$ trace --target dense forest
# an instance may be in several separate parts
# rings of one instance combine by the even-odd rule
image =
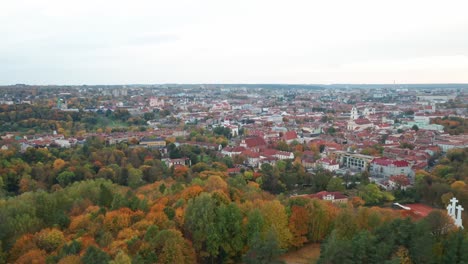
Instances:
[[[322,243],[320,263],[459,263],[468,262],[468,238],[465,231],[457,231],[445,212],[435,210],[425,218],[384,207],[388,201],[422,202],[443,209],[450,198],[456,196],[464,206],[468,206],[467,163],[468,148],[450,151],[431,172],[418,171],[415,188],[389,193],[382,191],[374,184],[365,184],[366,175],[359,175],[361,183],[348,191],[341,182],[347,179],[336,178],[324,170],[313,174],[306,172],[301,165],[293,161],[280,161],[274,167],[266,164],[257,172],[246,170],[233,174],[226,172],[236,161],[230,158],[217,156],[215,152],[198,147],[169,145],[169,155],[173,157],[190,157],[193,166],[167,167],[157,150],[129,146],[125,144],[106,146],[102,138],[90,138],[84,145],[68,149],[48,148],[29,148],[24,154],[13,149],[0,151],[0,166],[0,238],[1,244],[0,263],[137,263],[273,263],[281,253],[300,247],[306,243]],[[348,203],[339,205],[306,197],[288,195],[291,190],[297,191],[296,184],[306,185],[309,193],[325,190],[356,193]]]

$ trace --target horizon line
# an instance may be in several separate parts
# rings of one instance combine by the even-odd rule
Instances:
[[[468,82],[453,82],[421,83],[278,83],[256,82],[237,83],[219,82],[220,83],[212,82],[196,82],[190,83],[165,82],[163,83],[106,83],[108,84],[97,83],[87,84],[89,83],[75,84],[71,83],[67,84],[64,83],[60,84],[42,84],[26,83],[4,84],[0,84],[0,87],[25,85],[26,86],[110,86],[123,85],[121,86],[129,85],[133,86],[134,85],[288,85],[311,86],[321,86],[344,85],[468,85]]]

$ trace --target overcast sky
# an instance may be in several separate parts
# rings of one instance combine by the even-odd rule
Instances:
[[[121,1],[117,0],[12,0],[0,2],[0,84],[121,84],[144,83],[394,83],[468,83],[468,1],[388,0],[299,1],[249,0],[226,1],[222,0],[166,0],[162,1],[148,0]]]

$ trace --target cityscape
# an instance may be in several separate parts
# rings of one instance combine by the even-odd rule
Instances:
[[[467,227],[468,218],[463,210],[467,204],[467,119],[468,85],[272,85],[212,84],[194,85],[35,86],[18,84],[0,87],[2,108],[0,114],[2,136],[0,144],[2,159],[1,195],[10,198],[2,203],[2,242],[25,254],[18,259],[29,257],[22,245],[31,234],[21,234],[22,230],[39,230],[33,219],[42,227],[52,226],[37,233],[39,250],[45,246],[51,248],[34,254],[56,253],[47,258],[59,259],[67,247],[85,247],[83,239],[91,239],[105,251],[85,252],[81,261],[96,253],[105,259],[114,253],[116,257],[131,258],[130,243],[146,240],[152,227],[156,230],[183,230],[174,239],[183,244],[185,232],[207,230],[203,223],[188,222],[188,217],[218,217],[216,204],[209,213],[190,208],[214,203],[239,204],[225,221],[237,221],[238,229],[249,228],[254,212],[244,206],[260,207],[263,216],[259,216],[273,228],[283,228],[284,237],[274,237],[278,244],[264,245],[266,252],[259,252],[254,245],[245,254],[241,246],[229,257],[213,253],[208,257],[197,256],[206,248],[204,242],[197,247],[186,244],[188,252],[180,253],[183,262],[228,258],[257,262],[259,256],[287,261],[289,256],[279,253],[306,245],[307,251],[318,253],[318,245],[330,231],[316,231],[313,222],[321,209],[333,218],[321,220],[325,226],[339,225],[340,216],[354,217],[356,226],[362,214],[374,214],[382,226],[387,220],[408,217],[414,221],[427,221],[441,228],[439,236],[447,236],[450,229]],[[29,221],[18,226],[11,217],[26,217],[7,208],[29,198],[40,204]],[[135,258],[142,258],[141,263],[152,263],[159,255],[147,256],[142,245],[136,246]],[[55,198],[89,191],[90,198],[76,196],[63,208]],[[102,223],[97,225],[106,230],[104,234],[90,229],[88,221],[102,214]],[[240,245],[250,236],[240,231],[227,230],[225,235],[236,236]],[[306,205],[315,199],[331,205],[312,203],[311,208]],[[121,223],[114,227],[114,221],[129,221],[137,226]],[[65,257],[66,263],[75,261],[73,257]],[[220,248],[231,247],[218,241]],[[107,242],[98,236],[109,235]],[[15,243],[10,238],[20,235]]]
[[[0,15],[0,264],[435,264],[468,264],[468,0],[321,1],[223,0],[137,0],[70,0],[18,0],[1,2]]]

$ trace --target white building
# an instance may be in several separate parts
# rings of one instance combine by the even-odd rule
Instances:
[[[316,162],[316,166],[322,167],[324,169],[333,172],[339,169],[339,165],[336,161],[326,158],[322,158]]]
[[[413,176],[413,172],[410,165],[407,161],[401,160],[395,160],[387,158],[374,158],[370,164],[370,173],[374,176],[387,178],[391,176],[402,175],[409,176]]]
[[[156,97],[151,97],[149,101],[149,106],[155,108],[160,107],[164,107],[165,103],[164,99],[160,99]]]

